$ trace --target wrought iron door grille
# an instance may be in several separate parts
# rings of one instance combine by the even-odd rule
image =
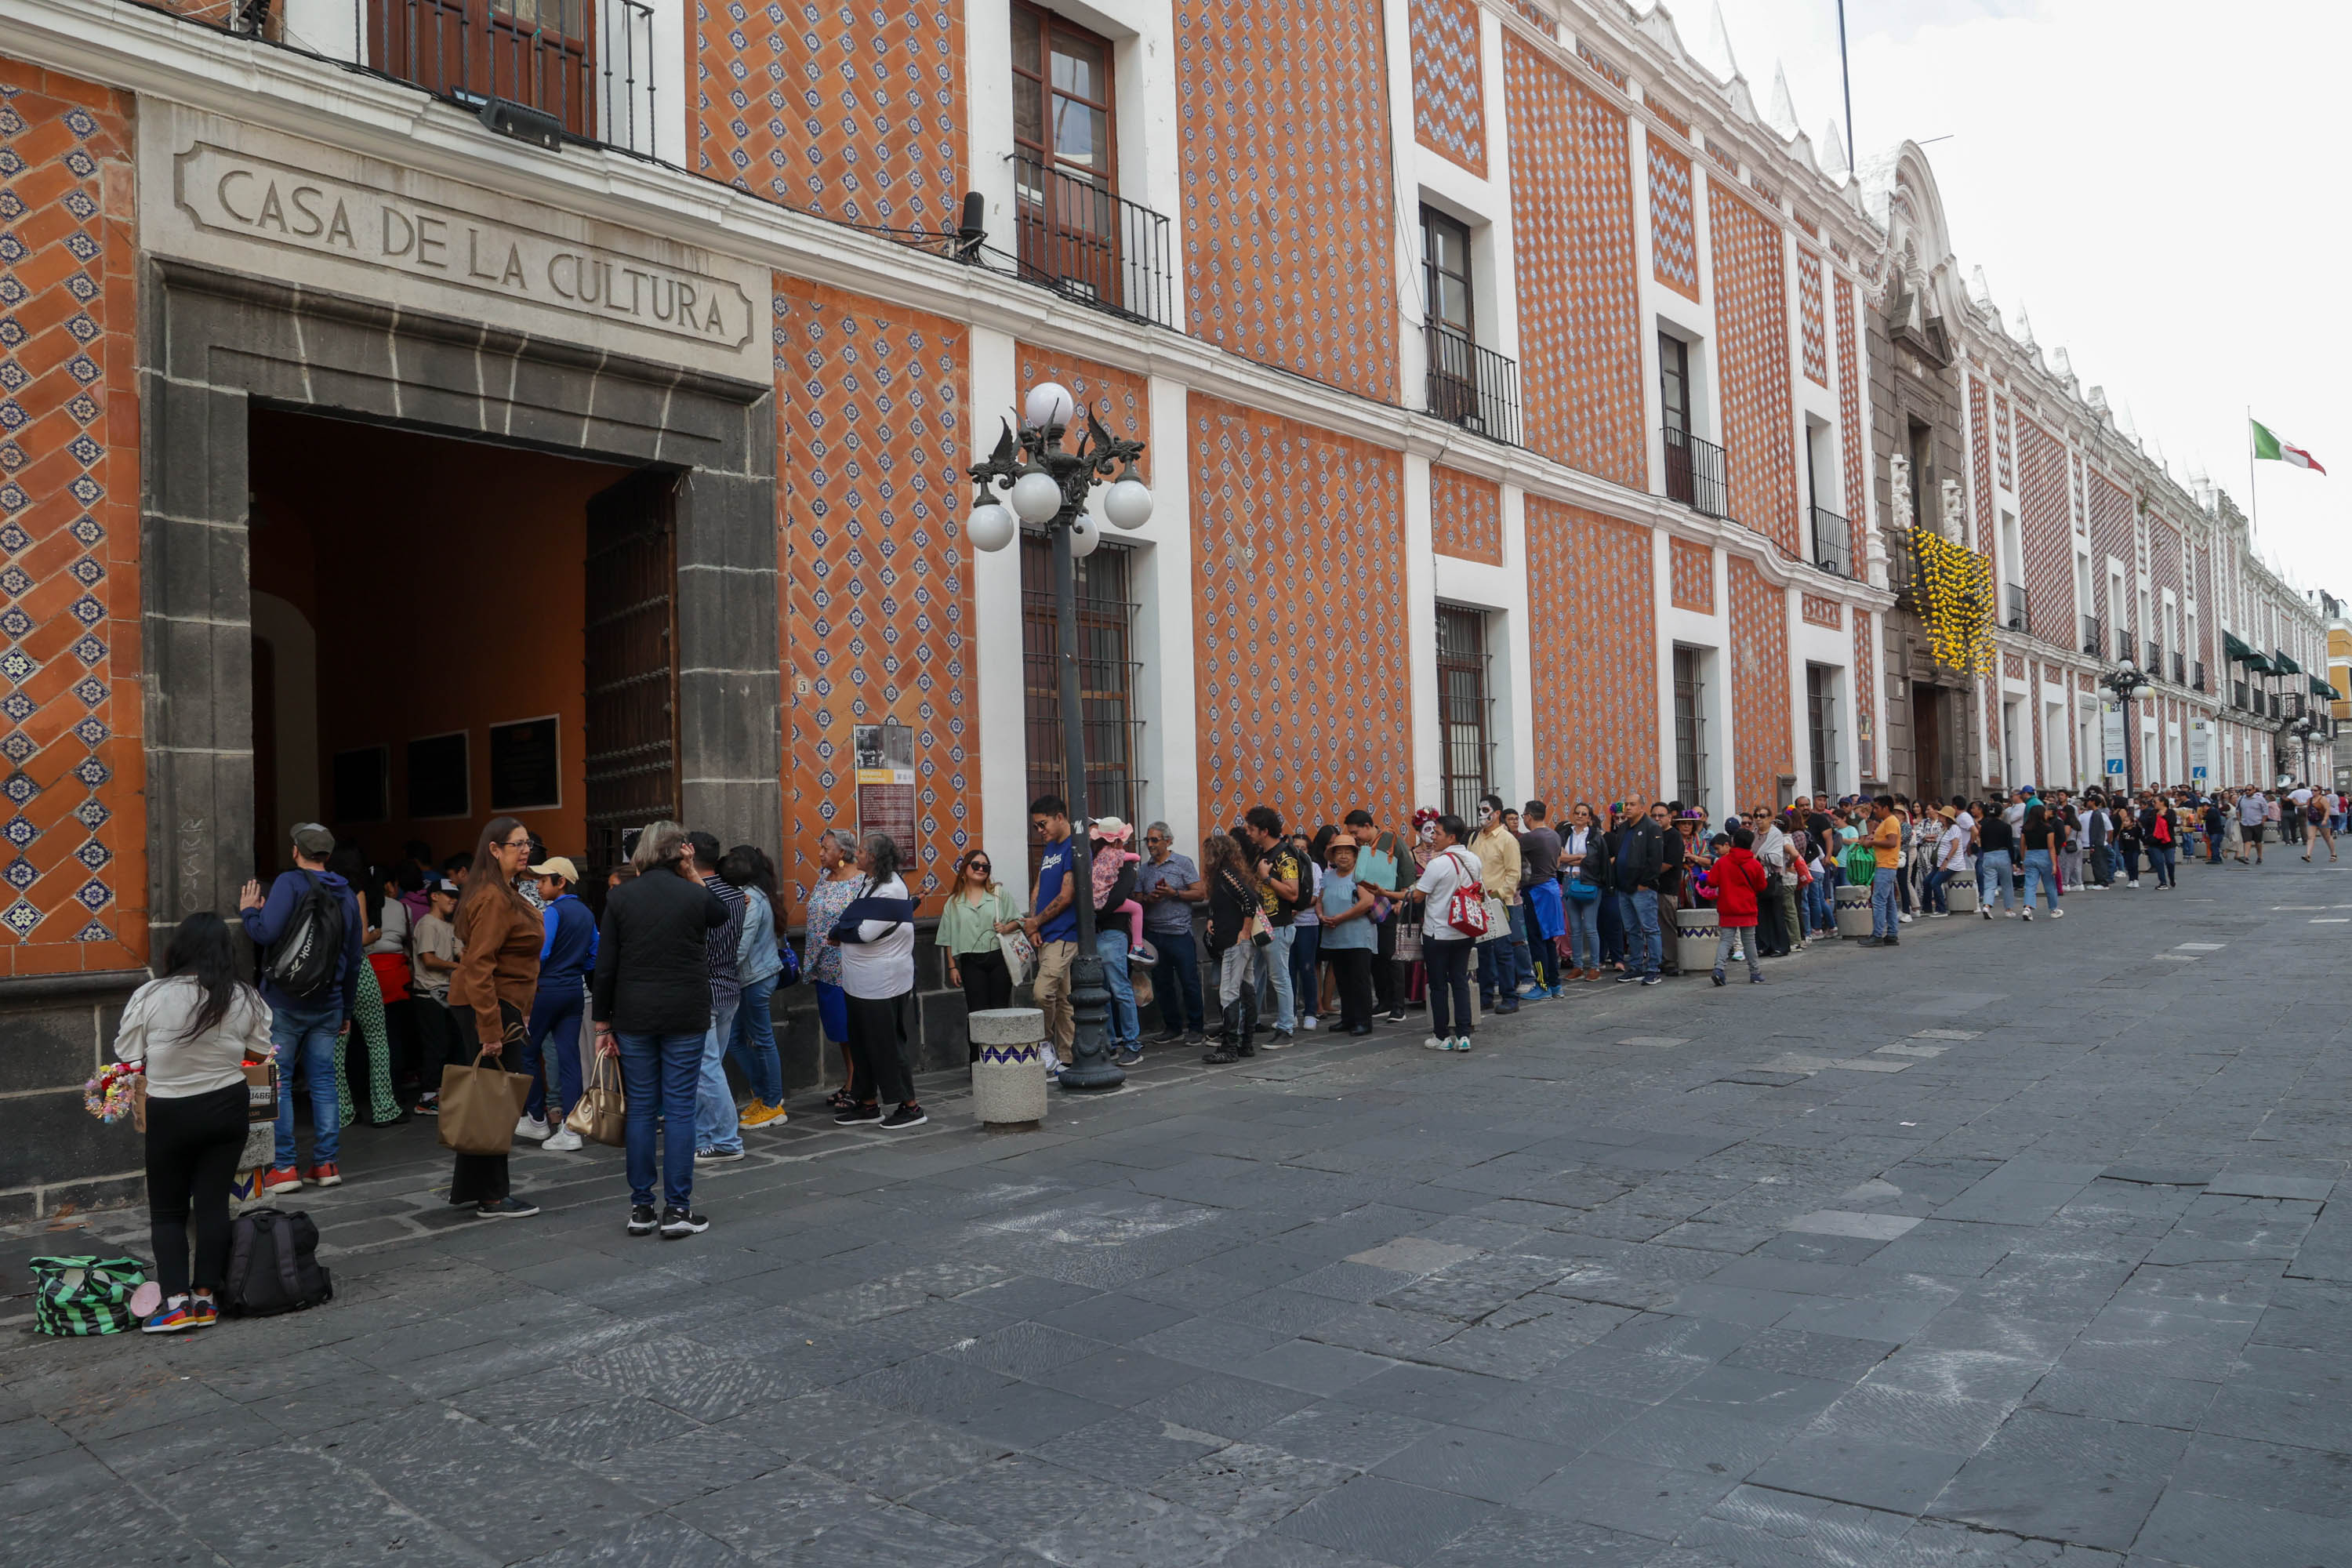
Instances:
[[[1090,555],[1075,563],[1081,700],[1087,752],[1088,808],[1095,816],[1116,816],[1133,824],[1141,810],[1144,782],[1138,774],[1142,721],[1134,714],[1133,617],[1129,552],[1106,542]],[[1061,709],[1058,628],[1054,591],[1052,542],[1042,534],[1024,532],[1020,540],[1025,736],[1029,797],[1068,795]],[[1032,880],[1044,847],[1030,846]]]
[[[1469,823],[1475,822],[1478,799],[1488,792],[1494,757],[1485,611],[1441,605],[1437,613],[1437,659],[1445,809]]]

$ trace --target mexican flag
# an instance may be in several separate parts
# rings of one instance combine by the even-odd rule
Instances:
[[[2278,460],[2325,474],[2326,470],[2306,450],[2280,437],[2261,423],[2250,420],[2255,458]]]

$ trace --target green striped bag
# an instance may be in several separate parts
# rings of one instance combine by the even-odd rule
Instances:
[[[147,1266],[134,1258],[84,1256],[32,1258],[29,1265],[36,1278],[36,1331],[53,1336],[106,1335],[128,1331],[138,1325],[130,1305],[134,1291],[148,1279]]]

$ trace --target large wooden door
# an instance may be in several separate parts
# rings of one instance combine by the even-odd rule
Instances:
[[[594,137],[594,0],[369,0],[370,60],[383,71],[431,91],[474,102],[494,98],[534,108],[555,117],[567,131],[584,137]]]
[[[623,833],[655,820],[677,818],[680,808],[677,700],[674,497],[678,477],[673,473],[644,469],[589,500],[585,606],[585,819],[592,901],[600,902],[604,875],[622,859]]]

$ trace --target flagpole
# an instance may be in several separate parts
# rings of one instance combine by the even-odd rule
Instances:
[[[2251,416],[2251,405],[2247,405],[2245,412],[2249,456],[2249,510],[2250,540],[2258,521],[2257,458],[2255,442],[2252,435],[2253,424]]]

